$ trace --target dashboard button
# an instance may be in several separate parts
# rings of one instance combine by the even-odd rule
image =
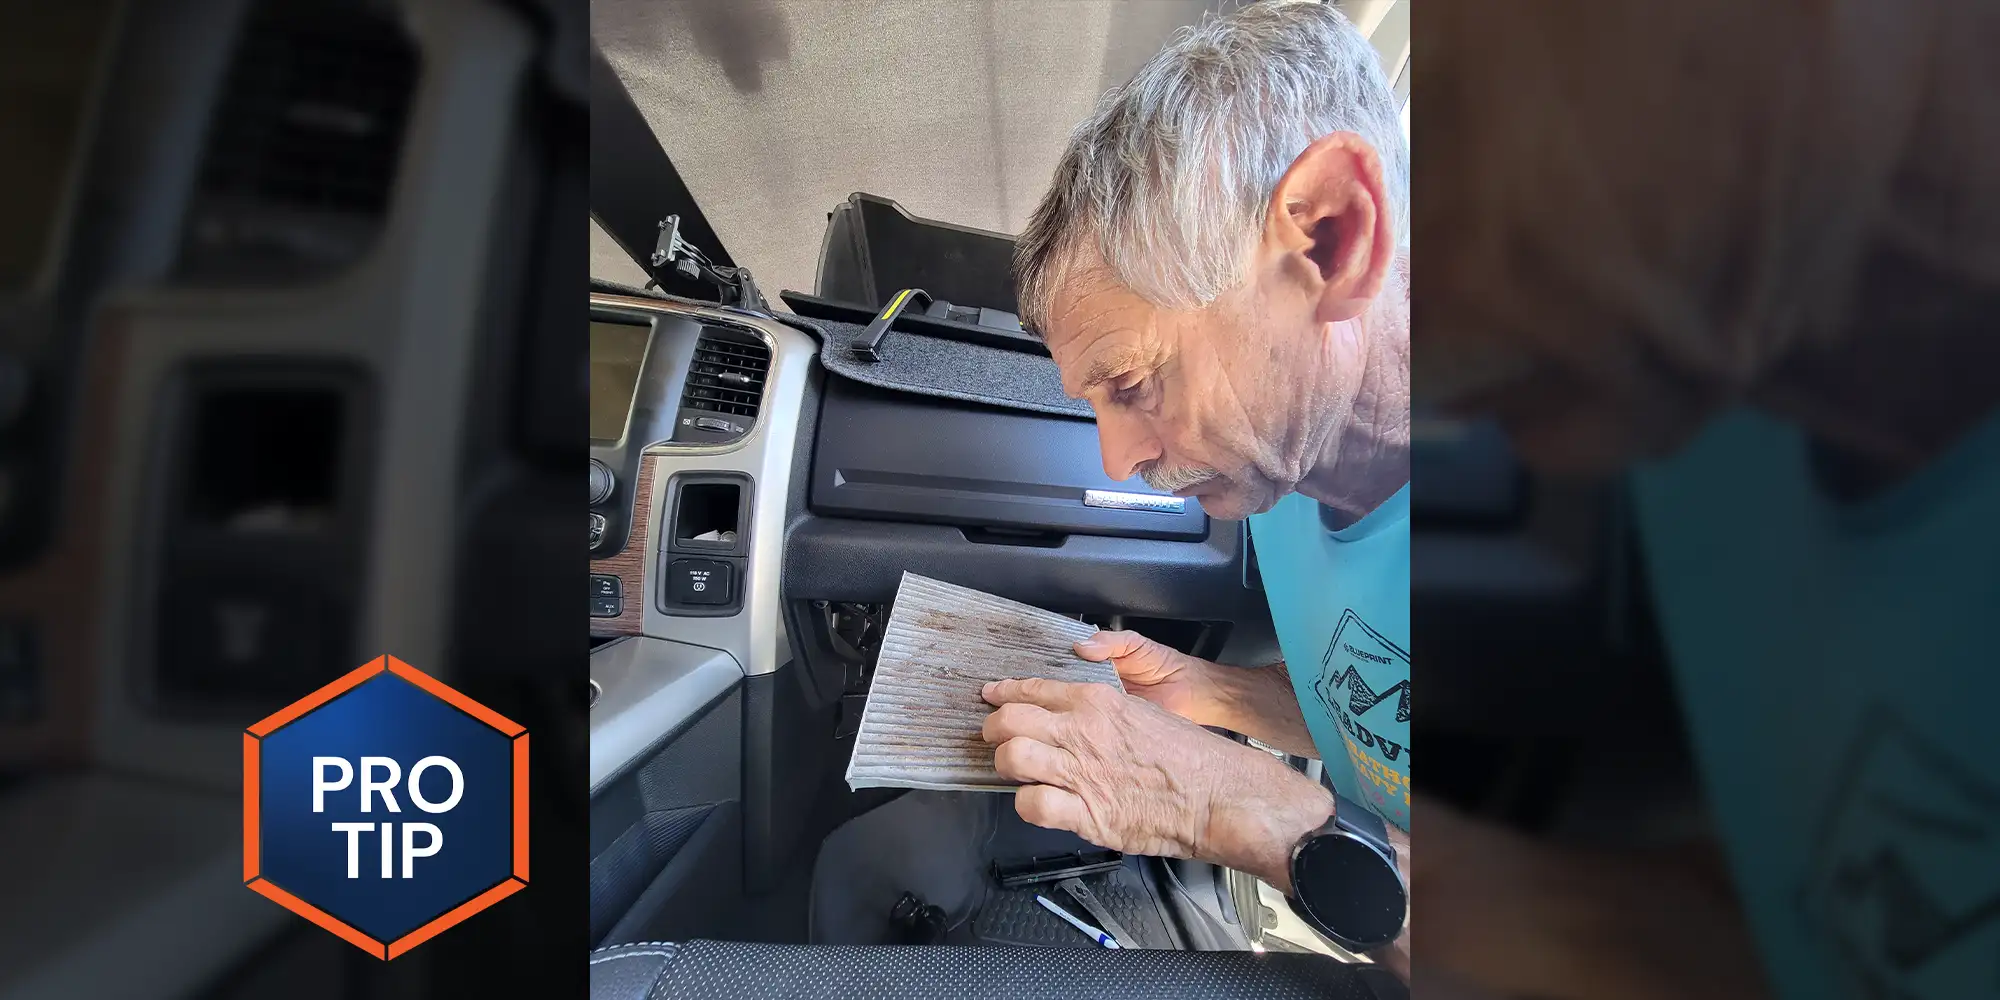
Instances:
[[[275,679],[326,667],[324,650],[330,649],[329,624],[338,620],[339,606],[318,590],[278,575],[257,574],[185,581],[163,594],[159,683],[168,694],[255,694],[272,688]]]
[[[622,596],[622,585],[620,580],[616,575],[594,574],[590,576],[590,597],[595,598],[618,598]]]
[[[712,560],[676,560],[669,565],[667,587],[670,602],[683,605],[728,605],[733,599],[733,577],[731,564]]]
[[[591,601],[590,616],[598,618],[612,618],[619,617],[622,613],[622,601],[616,597],[600,597],[592,596]]]

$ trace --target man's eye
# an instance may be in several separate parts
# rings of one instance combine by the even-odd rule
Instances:
[[[1151,376],[1134,376],[1126,379],[1114,387],[1112,395],[1113,402],[1123,406],[1134,406],[1143,405],[1150,393],[1153,382]]]

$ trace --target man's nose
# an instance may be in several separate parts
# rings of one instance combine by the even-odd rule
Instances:
[[[1134,476],[1147,463],[1161,458],[1163,454],[1156,437],[1138,420],[1115,412],[1108,414],[1100,409],[1098,419],[1101,451],[1105,472],[1110,479],[1121,482]]]

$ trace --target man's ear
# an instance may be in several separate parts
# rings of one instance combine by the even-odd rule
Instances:
[[[1300,277],[1314,284],[1317,322],[1343,322],[1361,315],[1382,289],[1396,255],[1393,216],[1383,179],[1381,162],[1375,149],[1357,134],[1339,131],[1317,139],[1298,156],[1277,185],[1267,209],[1265,242],[1300,266]]]

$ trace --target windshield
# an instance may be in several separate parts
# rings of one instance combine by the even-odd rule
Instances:
[[[829,3],[824,0],[592,0],[593,35],[736,263],[750,267],[764,291],[812,290],[828,210],[856,191],[894,199],[913,215],[1004,233],[1019,233],[1044,190],[1070,131],[1103,93],[1126,79],[1177,30],[1209,12],[1236,8],[1236,0],[1153,0],[1119,3],[1022,3],[1005,0],[906,0],[892,4]],[[1398,96],[1407,100],[1408,2],[1352,0],[1339,6],[1377,41]],[[645,273],[592,223],[592,276],[643,285]]]

